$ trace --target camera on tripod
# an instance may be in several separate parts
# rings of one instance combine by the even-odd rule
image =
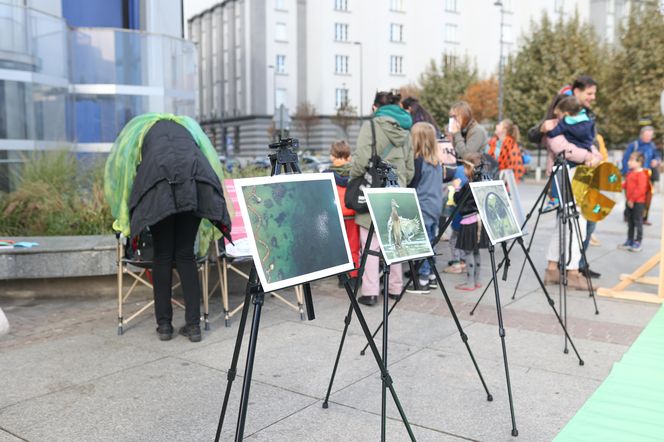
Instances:
[[[381,159],[376,165],[376,169],[377,175],[380,179],[382,184],[383,182],[385,187],[399,187],[398,181],[398,177],[396,173],[393,165]]]
[[[296,151],[299,147],[299,140],[294,138],[284,138],[286,139],[281,139],[277,142],[268,145],[269,149],[275,152],[268,154],[271,165],[271,175],[278,175],[283,171],[287,173],[291,172],[296,173],[300,173],[298,158]]]
[[[297,150],[299,147],[299,140],[294,138],[285,138],[278,141],[274,143],[269,144],[269,149],[277,149],[281,150],[285,149],[292,150]]]
[[[489,181],[494,180],[484,160],[481,160],[479,164],[474,167],[473,174],[473,181]]]

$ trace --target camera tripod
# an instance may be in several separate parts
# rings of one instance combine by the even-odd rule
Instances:
[[[585,251],[583,247],[579,222],[580,215],[577,208],[568,171],[568,162],[563,153],[556,158],[554,170],[526,217],[521,228],[523,229],[537,210],[537,215],[527,248],[528,253],[533,243],[541,215],[546,213],[543,209],[547,194],[558,181],[559,193],[559,204],[556,210],[559,219],[558,226],[559,252],[560,258],[558,262],[559,278],[559,303],[563,317],[563,323],[567,327],[567,266],[571,260],[572,236],[576,237],[583,261],[588,263]],[[597,303],[591,278],[587,273],[585,277],[588,287],[589,295],[593,300],[595,315],[599,314]],[[511,300],[514,300],[526,265],[526,259],[524,258]],[[469,314],[473,315],[490,286],[494,282],[493,278],[487,285]],[[567,337],[565,337],[563,353],[569,353],[567,345]],[[498,271],[506,262],[507,253],[498,266]],[[514,242],[509,246],[508,253],[513,248]],[[570,236],[569,245],[567,239],[568,232]],[[506,281],[506,271],[502,279]]]
[[[239,411],[234,441],[238,442],[243,439],[247,411],[249,403],[249,396],[259,328],[265,292],[260,282],[255,265],[253,265],[249,277],[245,292],[245,297],[238,329],[238,333],[233,354],[230,368],[227,375],[227,383],[221,412],[215,437],[215,442],[219,442],[229,401],[232,385],[236,377],[238,361],[248,315],[250,301],[254,306],[253,315],[242,388]],[[352,306],[355,311],[361,326],[370,345],[377,364],[382,374],[384,385],[389,389],[393,399],[411,439],[415,441],[410,425],[403,410],[386,368],[386,364],[382,360],[349,282],[347,275],[344,275],[344,285]],[[291,171],[299,173],[296,153],[291,151],[290,147],[298,144],[296,139],[295,142],[277,143],[279,150],[274,154],[270,154],[270,160],[272,164],[272,175],[277,175],[281,173],[282,169],[286,172]],[[314,320],[315,316],[310,284],[305,282],[303,289],[308,320]],[[382,401],[385,405],[385,396]]]

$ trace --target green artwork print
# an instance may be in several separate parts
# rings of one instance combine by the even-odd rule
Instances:
[[[422,220],[415,191],[404,189],[372,189],[366,192],[375,229],[378,235],[385,259],[389,263],[425,256],[429,256],[433,254]]]
[[[346,264],[349,262],[334,193],[336,191],[328,179],[291,182],[282,182],[243,186],[241,190],[247,209],[261,267],[268,283],[277,282]]]
[[[516,237],[521,236],[521,231],[509,201],[509,197],[502,181],[491,181],[487,182],[471,183],[471,189],[486,231],[493,245],[494,244]]]

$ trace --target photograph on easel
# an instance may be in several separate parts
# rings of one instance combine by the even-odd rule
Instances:
[[[503,181],[484,181],[478,182],[470,183],[471,190],[479,212],[480,217],[491,242],[493,245],[514,238],[522,236],[521,230],[517,221],[508,195]]]
[[[387,264],[431,256],[433,252],[427,235],[415,189],[399,188],[365,188],[364,192],[373,224],[378,238],[380,247]]]
[[[240,209],[250,242],[253,259],[264,291],[271,291],[300,284],[354,269],[349,245],[346,235],[340,203],[332,174],[293,174],[268,177],[237,179],[235,183]]]

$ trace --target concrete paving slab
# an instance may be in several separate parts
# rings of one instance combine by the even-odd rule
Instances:
[[[589,321],[636,326],[639,330],[646,325],[658,309],[660,305],[633,302],[628,304],[624,301],[596,296],[596,300],[600,314],[595,316],[592,298],[588,297],[587,293],[576,291],[570,291],[567,300],[567,306],[568,318],[572,317]],[[526,296],[517,297],[516,302],[510,303],[507,308],[525,312],[548,313],[552,311],[541,290]],[[556,309],[559,309],[558,286],[551,286],[550,296],[554,299]]]
[[[572,337],[585,365],[580,367],[570,345],[568,354],[563,353],[564,346],[562,332],[558,335],[542,333],[518,329],[506,326],[506,344],[508,359],[510,366],[529,367],[568,375],[583,378],[600,380],[607,376],[613,365],[629,347],[586,340]],[[502,348],[497,326],[493,326],[482,324],[475,324],[468,328],[469,344],[476,357],[502,362]],[[453,353],[467,358],[467,350],[456,340],[448,337],[431,345],[432,349]]]
[[[246,440],[260,442],[297,442],[312,441],[323,442],[352,441],[363,441],[376,440],[380,438],[381,424],[381,416],[334,403],[329,409],[321,409],[322,402],[317,402],[298,413],[278,422],[271,426],[252,435]],[[449,442],[467,440],[457,437],[422,427],[412,426],[412,431],[419,442]],[[388,419],[386,430],[388,441],[411,441],[401,420]]]
[[[409,393],[399,395],[408,418],[413,424],[451,434],[455,434],[476,440],[513,441],[503,365],[500,361],[479,360],[480,366],[494,398],[494,402],[488,402],[475,372],[465,359],[457,355],[426,349],[400,361],[391,370],[395,385]],[[583,398],[591,393],[600,383],[577,377],[510,365],[519,440],[530,441],[551,440],[582,404]],[[374,413],[380,413],[380,381],[376,376],[336,393],[333,397],[334,401],[353,406]],[[399,416],[396,409],[389,400],[388,412],[391,417]]]
[[[0,429],[0,442],[19,442],[23,439],[20,439],[7,432]]]
[[[321,399],[325,396],[330,378],[341,335],[338,331],[286,322],[281,324],[259,331],[253,378],[267,384]],[[336,391],[362,379],[367,376],[378,373],[378,368],[374,359],[368,351],[366,356],[359,356],[359,351],[366,341],[363,337],[353,335],[347,337],[333,388]],[[227,340],[199,349],[193,349],[180,355],[180,358],[224,371],[229,369],[235,342]],[[416,350],[416,348],[391,342],[388,361],[397,361]],[[238,374],[244,372],[248,339],[244,341],[238,365]]]
[[[78,335],[23,348],[0,354],[0,365],[4,373],[0,378],[0,409],[12,404],[79,384],[135,366],[161,358],[161,354],[153,351],[128,345],[115,339],[107,339],[92,335]]]
[[[85,382],[31,401],[3,409],[0,413],[0,420],[7,429],[31,441],[115,440],[119,441],[142,440],[163,440],[176,441],[213,440],[221,408],[226,376],[219,371],[173,358],[166,358],[90,382]],[[252,386],[246,426],[247,436],[312,404],[315,400],[301,395],[254,382]],[[221,440],[230,440],[234,432],[241,385],[241,379],[231,395],[229,411]],[[195,380],[182,389],[182,382],[190,379]]]

